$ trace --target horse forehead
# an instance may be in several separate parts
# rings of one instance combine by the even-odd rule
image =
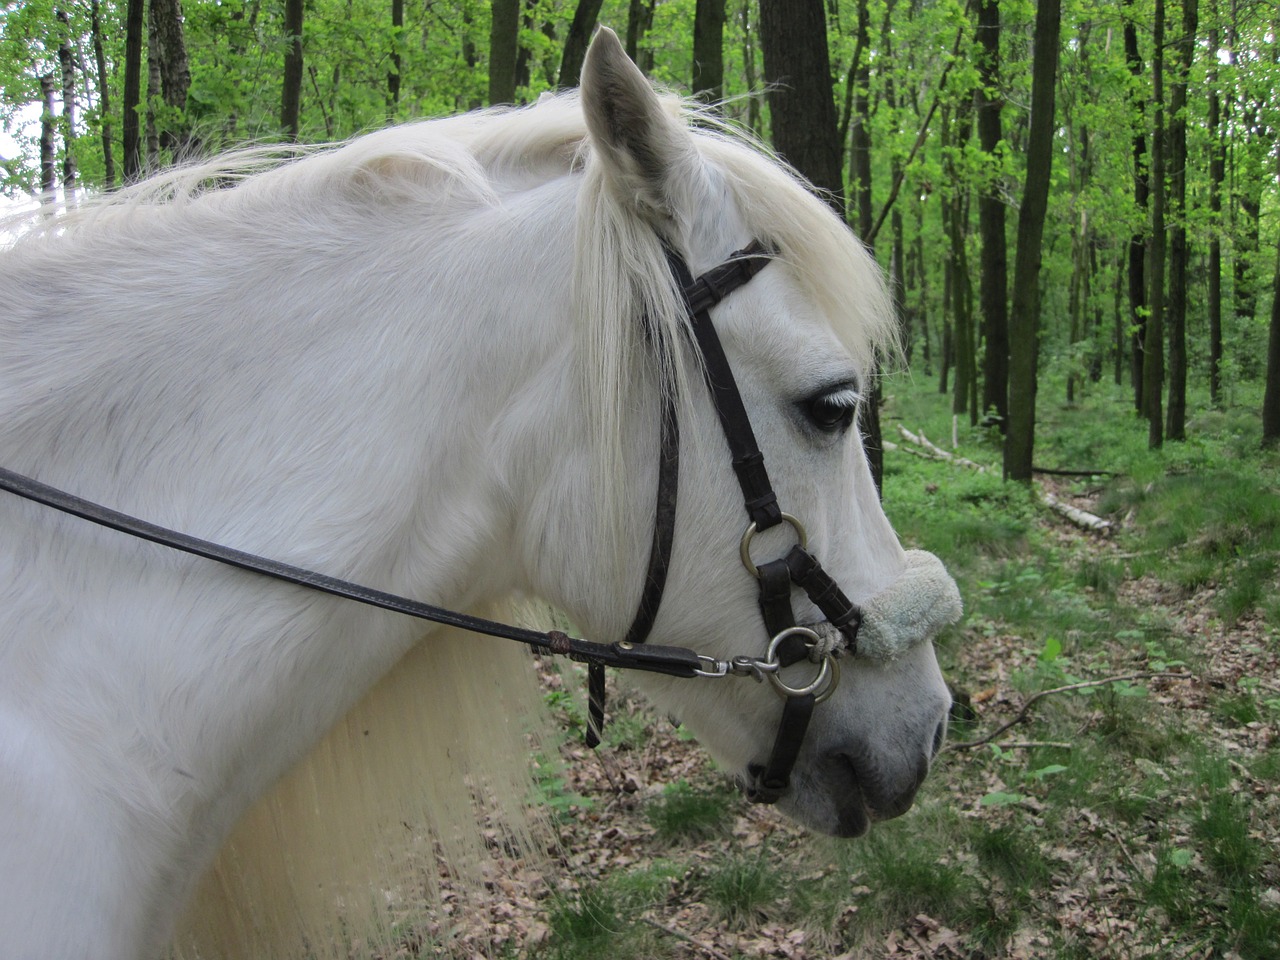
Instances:
[[[852,359],[837,335],[830,321],[818,307],[814,298],[780,264],[771,266],[756,276],[744,290],[746,294],[723,311],[722,333],[728,349],[738,352],[766,370],[786,371],[789,376],[818,379],[855,373]]]

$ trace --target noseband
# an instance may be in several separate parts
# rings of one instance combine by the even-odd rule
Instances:
[[[762,682],[766,677],[785,702],[773,749],[766,763],[749,765],[746,795],[754,802],[775,803],[786,789],[815,705],[831,695],[840,681],[835,652],[815,628],[797,625],[791,606],[791,586],[799,586],[843,638],[848,654],[854,654],[861,615],[806,548],[806,534],[800,521],[781,510],[725,353],[710,317],[710,309],[765,268],[773,258],[758,241],[695,279],[682,259],[668,248],[667,259],[685,302],[692,348],[697,352],[732,459],[749,521],[739,547],[745,568],[759,580],[759,604],[768,639],[765,657],[738,656],[723,661],[685,648],[646,644],[663,597],[672,550],[678,485],[679,433],[673,390],[664,391],[656,515],[647,573],[636,615],[623,640],[609,644],[573,638],[559,631],[541,632],[452,611],[207,541],[124,514],[0,467],[0,490],[153,543],[324,593],[422,619],[514,641],[589,664],[589,744],[598,744],[604,710],[604,667],[646,671],[684,678],[748,676]],[[798,541],[784,557],[758,565],[751,559],[750,544],[758,532],[783,524],[790,525]],[[818,674],[808,683],[791,687],[778,671],[806,658],[820,664]]]

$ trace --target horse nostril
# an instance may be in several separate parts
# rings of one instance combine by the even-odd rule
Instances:
[[[946,735],[947,723],[945,718],[938,723],[934,733],[932,742],[931,759],[936,758],[942,747]]]

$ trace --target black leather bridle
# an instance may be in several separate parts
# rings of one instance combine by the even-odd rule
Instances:
[[[692,348],[697,351],[743,495],[749,522],[740,544],[741,562],[759,580],[759,605],[769,641],[764,658],[739,656],[723,661],[685,648],[647,644],[664,592],[674,542],[680,439],[673,390],[663,390],[657,506],[648,567],[637,612],[623,640],[601,644],[554,631],[542,632],[440,608],[194,537],[118,512],[0,467],[0,489],[109,528],[174,549],[318,591],[422,619],[511,640],[589,664],[589,744],[598,744],[604,716],[604,669],[608,667],[646,671],[685,678],[743,676],[769,680],[786,702],[769,760],[749,767],[745,793],[754,802],[775,803],[786,789],[815,705],[830,696],[840,679],[836,652],[812,627],[797,625],[791,606],[791,586],[799,586],[842,637],[846,654],[855,654],[861,615],[806,548],[806,534],[799,520],[781,510],[725,353],[710,317],[710,309],[765,268],[774,257],[757,241],[695,279],[683,259],[668,248],[667,259],[686,306]],[[756,565],[751,558],[750,545],[756,533],[781,524],[790,524],[798,541],[783,558]],[[822,664],[816,678],[800,687],[786,684],[778,671],[808,657]]]

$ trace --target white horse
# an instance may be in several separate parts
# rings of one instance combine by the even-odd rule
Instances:
[[[0,466],[170,528],[454,609],[483,610],[521,593],[561,608],[589,639],[618,640],[629,625],[645,574],[658,464],[660,382],[677,391],[684,450],[670,575],[650,640],[718,658],[764,655],[755,583],[738,559],[743,503],[685,330],[685,309],[665,257],[665,243],[701,272],[759,237],[775,260],[713,313],[784,510],[804,520],[810,548],[864,612],[862,652],[845,660],[838,689],[816,709],[781,807],[814,829],[851,836],[907,808],[941,739],[949,700],[929,638],[960,613],[954,586],[932,556],[904,553],[879,506],[851,415],[892,323],[880,274],[857,240],[796,178],[757,149],[655,94],[606,30],[592,46],[580,91],[531,106],[389,129],[283,164],[256,153],[179,171],[70,215],[13,243],[0,262]],[[0,947],[4,958],[157,958],[168,948],[183,910],[239,820],[311,751],[311,765],[287,778],[210,875],[213,888],[239,883],[255,856],[281,865],[260,875],[240,932],[300,918],[311,862],[274,849],[293,828],[310,844],[363,844],[307,819],[332,789],[352,787],[344,816],[385,794],[424,793],[453,811],[475,790],[502,793],[518,808],[528,759],[523,710],[537,698],[519,647],[460,634],[145,543],[4,493],[0,502]],[[682,679],[643,673],[634,681],[658,707],[680,717],[727,769],[742,773],[768,756],[783,706],[769,686],[738,677]],[[752,555],[777,557],[794,536],[787,524],[758,536]],[[796,619],[816,623],[822,615],[797,591]],[[654,343],[668,345],[669,378],[655,373]],[[369,744],[382,761],[370,771],[351,751]],[[385,845],[409,841],[394,812]],[[350,908],[325,892],[321,909]]]

